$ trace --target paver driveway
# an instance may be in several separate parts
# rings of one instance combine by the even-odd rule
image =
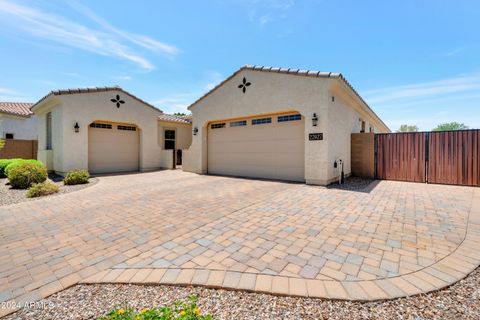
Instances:
[[[198,175],[176,171],[162,171],[150,173],[101,177],[98,184],[78,192],[0,208],[1,229],[0,242],[0,301],[22,302],[36,300],[79,282],[117,282],[193,284],[287,294],[344,299],[381,299],[409,295],[441,288],[462,278],[479,265],[480,189],[476,188],[381,181],[367,192],[348,191],[296,184]],[[12,310],[2,309],[0,314]]]

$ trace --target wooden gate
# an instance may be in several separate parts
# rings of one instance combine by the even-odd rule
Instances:
[[[388,134],[376,134],[376,177],[379,179],[421,182],[426,182],[425,171],[425,158],[426,152],[425,147],[426,137],[426,133],[392,133]]]
[[[428,139],[428,151],[429,155],[428,168],[428,182],[434,183],[463,185],[474,186],[480,186],[480,159],[479,155],[480,149],[480,130],[464,130],[460,131],[440,132],[430,132]]]
[[[475,186],[480,186],[480,130],[458,130],[460,131],[376,134],[375,139],[375,177],[379,179],[448,184]]]

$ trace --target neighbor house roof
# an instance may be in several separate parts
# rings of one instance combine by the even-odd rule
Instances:
[[[28,117],[33,114],[31,110],[30,110],[33,105],[33,103],[16,102],[0,102],[0,113],[5,113],[18,116]]]
[[[51,96],[56,96],[73,94],[90,93],[100,92],[115,91],[120,91],[127,95],[160,112],[163,112],[151,104],[126,91],[118,86],[112,86],[110,87],[106,86],[104,87],[98,87],[82,88],[66,89],[54,90],[42,98],[31,107],[32,110],[42,102],[46,99]]]
[[[327,72],[317,71],[311,70],[307,70],[288,68],[283,68],[263,66],[253,65],[245,65],[239,69],[230,76],[216,86],[191,104],[188,108],[190,111],[190,108],[202,100],[211,93],[242,71],[247,70],[276,73],[294,75],[299,76],[303,76],[321,78],[333,78],[338,79],[347,85],[360,100],[374,115],[386,128],[388,128],[386,125],[376,114],[363,99],[353,87],[345,78],[341,73]]]
[[[159,116],[158,119],[162,121],[173,122],[183,123],[190,124],[191,122],[191,116],[179,116],[167,114],[163,114]]]

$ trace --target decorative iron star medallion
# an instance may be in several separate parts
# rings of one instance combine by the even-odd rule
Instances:
[[[249,83],[244,76],[242,83],[243,84],[238,85],[238,88],[242,89],[243,93],[245,94],[247,87],[251,85],[250,81]]]
[[[119,107],[120,109],[120,105],[125,103],[125,101],[121,100],[119,95],[117,93],[116,98],[112,99],[111,98],[111,102],[115,103],[118,109]]]

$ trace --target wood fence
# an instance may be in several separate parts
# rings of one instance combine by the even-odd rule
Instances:
[[[461,130],[457,131],[400,133],[375,134],[375,175],[377,179],[408,181],[475,186],[480,186],[480,130]]]
[[[352,175],[363,178],[374,179],[375,174],[374,157],[375,156],[374,141],[375,137],[373,133],[355,133],[351,135],[351,169]]]
[[[14,158],[33,159],[37,159],[37,148],[38,144],[37,140],[26,140],[6,139],[4,147],[0,151],[0,159],[10,159]]]

